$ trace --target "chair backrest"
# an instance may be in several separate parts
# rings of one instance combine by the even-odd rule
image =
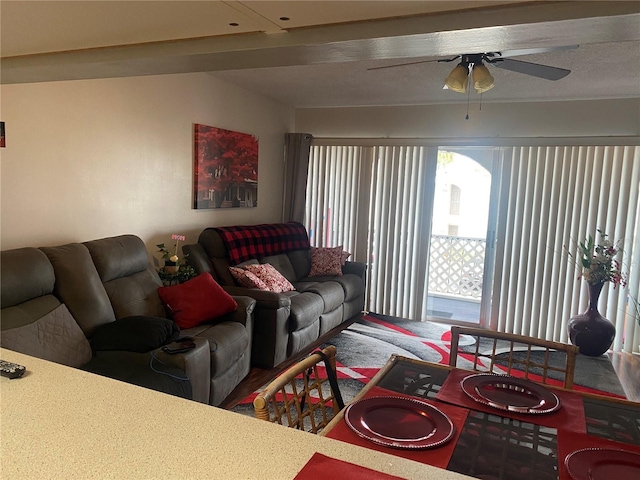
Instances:
[[[336,398],[336,394],[331,387],[328,376],[323,373],[319,366],[323,362],[322,355],[314,353],[291,367],[275,379],[253,401],[256,418],[314,433],[320,432],[340,410]],[[321,350],[329,360],[329,365],[324,365],[336,372],[336,349],[333,345]]]
[[[575,361],[579,348],[572,345],[519,335],[492,331],[476,328],[453,326],[451,330],[451,336],[450,365],[477,371],[496,373],[505,373],[510,375],[519,376],[541,383],[554,383],[548,380],[558,380],[563,383],[564,388],[572,389],[575,366]],[[462,345],[461,338],[470,337],[475,341],[467,345]]]

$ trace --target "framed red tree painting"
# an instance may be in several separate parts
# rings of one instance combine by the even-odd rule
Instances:
[[[252,135],[199,124],[195,124],[194,187],[194,209],[201,209],[240,207],[257,207],[258,143],[258,138]]]

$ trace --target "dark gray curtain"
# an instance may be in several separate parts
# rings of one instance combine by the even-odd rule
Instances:
[[[283,221],[296,221],[302,223],[304,222],[308,166],[309,164],[310,148],[313,137],[311,134],[303,133],[287,133],[285,136],[285,167],[284,188],[283,211]]]

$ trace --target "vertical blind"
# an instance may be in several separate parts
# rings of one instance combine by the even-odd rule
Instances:
[[[599,307],[602,314],[615,324],[617,331],[613,349],[630,351],[638,350],[640,330],[629,307],[629,300],[637,299],[640,274],[638,266],[638,200],[640,177],[640,151],[637,147],[593,146],[569,146],[565,147],[521,147],[504,149],[500,196],[503,207],[499,213],[496,262],[490,329],[568,342],[567,323],[571,317],[586,310],[588,303],[587,286],[570,255],[577,253],[578,243],[590,235],[597,239],[597,229],[603,230],[611,241],[620,241],[622,269],[628,273],[628,286],[615,288],[608,282],[600,298]]]
[[[384,314],[418,319],[422,315],[428,260],[428,242],[437,153],[437,148],[417,146],[313,146],[311,154],[307,186],[306,223],[313,246],[340,246],[352,253],[354,259],[366,262],[368,266],[367,291],[367,309]]]
[[[571,316],[586,310],[588,298],[587,289],[567,253],[575,253],[578,243],[600,228],[615,240],[621,239],[623,271],[628,272],[628,286],[616,289],[606,286],[600,298],[601,312],[617,326],[614,350],[637,351],[640,344],[640,328],[633,318],[630,299],[640,297],[640,148],[632,146],[538,146],[534,147],[502,147],[493,172],[499,191],[496,204],[498,224],[489,228],[496,231],[496,257],[490,303],[490,316],[482,320],[484,325],[496,330],[567,342],[567,324]],[[368,263],[366,309],[382,314],[414,319],[426,319],[426,298],[428,287],[429,245],[438,147],[402,145],[322,145],[317,143],[312,146],[308,176],[306,206],[306,223],[313,246],[342,246],[353,255],[352,259]]]

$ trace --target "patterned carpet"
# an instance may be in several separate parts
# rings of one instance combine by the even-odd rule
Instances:
[[[337,361],[339,384],[345,403],[350,401],[387,361],[392,354],[438,363],[448,364],[450,343],[450,326],[438,323],[406,320],[369,313],[326,343],[337,347]],[[576,367],[575,377],[576,389],[591,391],[595,389],[617,395],[625,396],[611,364],[606,357],[598,358],[579,356]],[[231,410],[248,415],[253,415],[252,401],[257,393],[256,391]],[[462,337],[459,346],[463,349],[473,344],[474,339]],[[464,367],[463,362],[458,365]]]

